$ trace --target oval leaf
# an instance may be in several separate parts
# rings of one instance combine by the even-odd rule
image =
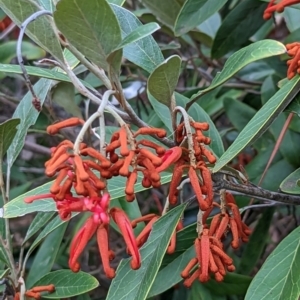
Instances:
[[[49,212],[45,213],[43,212],[39,212],[35,217],[31,223],[28,229],[25,237],[22,243],[22,246],[36,233],[50,221],[53,216],[54,216],[55,212]]]
[[[116,50],[120,49],[132,43],[136,42],[141,39],[150,35],[156,31],[160,29],[160,27],[157,23],[153,22],[146,24],[140,26],[136,28],[129,34],[125,37],[115,50]]]
[[[25,66],[26,71],[29,75],[33,75],[39,77],[56,80],[58,81],[71,82],[71,81],[68,76],[60,72],[56,71],[54,70],[56,69],[45,69],[37,67],[29,66]],[[10,73],[23,74],[19,65],[4,64],[0,64],[0,72]],[[81,81],[85,86],[89,88],[93,88],[90,84],[86,82],[81,80]]]
[[[224,83],[244,67],[249,64],[255,61],[265,58],[282,54],[286,52],[285,46],[281,43],[274,40],[263,40],[254,43],[239,50],[229,57],[224,66],[222,71],[216,75],[216,76],[209,87],[203,90],[192,96],[191,100],[193,100]]]
[[[81,271],[77,272],[79,273],[74,273],[70,270],[57,270],[59,271],[50,272],[35,283],[34,286],[43,286],[51,284],[55,284],[55,292],[51,293],[43,294],[43,298],[50,299],[56,299],[72,297],[78,295],[88,292],[98,287],[99,283],[96,278],[89,274]]]
[[[116,17],[110,6],[106,0],[97,0],[84,2],[79,0],[61,0],[57,5],[57,9],[54,13],[54,19],[58,28],[67,39],[74,46],[95,64],[107,70],[108,66],[107,65],[106,58],[120,43],[122,39],[120,27]]]
[[[31,126],[35,123],[39,115],[39,110],[38,112],[32,103],[32,94],[28,91],[19,104],[13,115],[13,118],[20,118],[21,122],[17,132],[7,152],[7,163],[8,169],[10,169],[23,147],[26,135],[29,128]],[[37,96],[42,104],[43,104],[46,98],[48,92],[51,86],[52,82],[51,80],[44,79],[40,79],[33,87]]]
[[[214,58],[219,58],[228,53],[229,51],[237,49],[240,46],[244,45],[248,40],[265,22],[263,18],[263,13],[268,4],[258,1],[246,0],[244,1],[240,1],[230,13],[226,17],[222,23],[215,37],[211,53]]]
[[[118,267],[116,276],[112,282],[106,300],[116,300],[114,299],[122,300],[126,299],[135,300],[145,300],[149,292],[158,272],[172,235],[179,220],[181,215],[185,209],[185,205],[180,205],[173,209],[154,223],[153,228],[145,245],[141,248],[142,264],[141,268],[137,270],[132,270],[130,267],[130,259],[123,260]]]
[[[169,107],[170,106],[171,98],[176,87],[180,73],[181,61],[180,56],[174,55],[167,59],[153,71],[148,79],[148,90],[151,95],[159,102],[164,104]]]
[[[245,297],[246,300],[269,299],[275,300],[284,299],[298,299],[300,292],[300,275],[299,271],[300,251],[300,242],[299,238],[300,232],[300,227],[298,227],[284,239],[280,243],[267,259],[252,281]]]
[[[46,55],[46,51],[30,42],[23,41],[22,44],[22,57],[26,58],[27,60],[31,60],[40,59]],[[9,63],[15,56],[16,58],[16,53],[17,41],[10,41],[0,45],[0,61],[3,63]]]
[[[177,17],[181,8],[179,1],[169,0],[142,0],[143,5],[148,8],[157,19],[161,22],[169,27],[169,28],[173,28],[174,25]]]
[[[228,0],[187,0],[182,7],[177,17],[174,28],[175,36],[179,36],[193,29],[198,25],[202,23],[206,20],[221,8],[223,7]]]
[[[17,128],[16,128],[20,123],[20,119],[10,119],[0,124],[0,161],[2,161],[3,156],[5,155],[17,132]],[[0,163],[1,166],[1,162]]]
[[[42,244],[39,248],[37,252],[35,253],[33,261],[26,278],[26,285],[27,289],[32,288],[34,283],[47,273],[50,272],[56,259],[58,253],[61,246],[61,243],[68,225],[68,223],[64,223],[63,226],[58,227],[49,234],[45,239]]]
[[[229,162],[238,154],[248,145],[252,143],[264,133],[277,115],[285,108],[300,90],[300,77],[298,76],[290,81],[281,88],[255,115],[247,125],[241,132],[234,142],[217,162],[214,168],[213,167],[213,172],[217,172],[225,165]]]
[[[300,194],[300,186],[297,184],[300,178],[300,168],[299,168],[292,173],[286,178],[283,181],[280,185],[280,187],[281,191],[286,193],[293,194]]]
[[[27,27],[26,34],[35,42],[61,62],[63,62],[63,56],[61,47],[57,37],[53,29],[51,21],[48,16],[42,16],[38,18]],[[27,18],[38,10],[37,6],[33,2],[25,0],[0,0],[0,5],[4,12],[20,27],[22,23]]]
[[[195,257],[194,244],[186,251],[175,259],[169,264],[160,270],[157,275],[149,293],[148,297],[153,297],[160,294],[169,289],[175,285],[183,280],[180,274],[181,274],[182,270],[186,267],[190,260]]]
[[[128,45],[123,48],[123,56],[130,61],[136,65],[139,66],[151,74],[155,67],[164,61],[164,58],[160,49],[158,45],[152,36],[147,36],[133,43]],[[111,7],[116,15],[120,25],[122,32],[122,38],[124,39],[132,32],[137,28],[143,25],[139,20],[134,14],[127,10],[119,6],[111,4]]]

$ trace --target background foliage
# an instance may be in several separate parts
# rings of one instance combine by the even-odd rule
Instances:
[[[267,5],[267,1],[251,0],[148,0],[115,1],[99,0],[82,1],[76,0],[0,0],[2,27],[0,50],[0,168],[9,189],[9,202],[5,204],[3,214],[10,222],[14,258],[18,261],[25,253],[24,273],[27,287],[52,283],[56,285],[56,292],[44,297],[59,299],[75,296],[79,299],[189,299],[299,299],[299,222],[300,214],[299,207],[272,201],[273,206],[257,206],[262,201],[249,203],[251,196],[236,196],[240,208],[254,205],[255,209],[246,210],[246,222],[253,230],[250,241],[237,251],[228,250],[237,267],[236,272],[226,276],[224,282],[218,283],[212,280],[205,284],[196,281],[188,291],[181,284],[180,272],[194,255],[193,242],[197,234],[195,230],[197,208],[195,204],[178,206],[158,221],[141,253],[145,259],[139,271],[130,270],[125,248],[117,231],[112,231],[111,242],[118,250],[116,264],[123,258],[113,282],[104,277],[95,241],[91,240],[83,258],[83,272],[73,274],[67,267],[70,241],[87,216],[75,216],[68,222],[62,222],[55,212],[55,206],[50,200],[38,201],[30,205],[24,203],[25,196],[42,194],[48,191],[51,184],[44,174],[44,162],[50,154],[50,150],[62,137],[48,137],[46,127],[55,121],[74,116],[82,118],[97,108],[75,89],[66,73],[53,65],[49,58],[61,63],[67,61],[84,86],[102,93],[106,90],[105,85],[79,58],[83,56],[104,70],[116,87],[121,88],[128,103],[142,120],[151,126],[165,128],[170,136],[173,130],[170,109],[173,94],[177,105],[184,107],[195,120],[211,124],[207,135],[212,139],[211,148],[219,158],[212,171],[216,173],[227,166],[239,169],[246,175],[248,181],[265,189],[293,194],[300,203],[300,177],[299,74],[291,80],[286,80],[286,50],[283,44],[298,41],[300,26],[298,21],[300,5],[289,7],[274,19],[266,21],[262,17]],[[165,172],[162,179],[163,188],[145,190],[138,181],[136,188],[138,202],[128,203],[124,200],[124,182],[117,177],[110,181],[109,189],[114,206],[122,207],[132,220],[148,212],[161,213],[172,174]],[[42,16],[29,25],[22,46],[22,54],[35,91],[44,107],[40,113],[32,106],[32,95],[28,91],[16,60],[15,50],[20,25],[30,14],[45,9],[53,12],[53,17]],[[173,231],[183,211],[185,228],[178,233],[176,251],[172,256],[164,254]],[[4,278],[11,263],[2,246],[0,250],[0,269]],[[292,118],[277,151],[275,145],[291,113]],[[106,131],[109,136],[117,126],[114,120],[108,116]],[[77,131],[65,130],[62,135],[74,141]],[[69,41],[62,50],[57,30]],[[2,217],[0,221],[0,234],[5,237],[5,224]],[[184,192],[186,199],[193,195],[188,186]],[[8,17],[14,22],[5,26]],[[136,234],[144,226],[136,227]],[[275,153],[268,166],[269,157]],[[119,106],[115,98],[114,105]]]

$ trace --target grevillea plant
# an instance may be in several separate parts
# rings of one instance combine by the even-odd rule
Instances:
[[[299,241],[300,159],[299,100],[300,80],[299,1],[219,0],[150,1],[100,0],[74,0],[12,1],[0,0],[3,17],[1,22],[0,69],[3,86],[0,90],[0,104],[16,100],[27,87],[28,91],[13,111],[0,107],[6,115],[0,126],[0,185],[3,204],[0,227],[0,285],[4,299],[105,299],[109,300],[182,299],[299,299],[300,272],[298,266],[300,255]],[[11,79],[9,73],[22,74]]]

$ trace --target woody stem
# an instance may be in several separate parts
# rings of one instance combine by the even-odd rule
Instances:
[[[177,106],[176,106],[174,110],[175,119],[178,111],[182,114],[184,121],[185,128],[188,141],[189,155],[190,160],[190,164],[194,167],[196,163],[195,163],[194,146],[192,135],[192,132],[190,124],[190,118],[186,111],[183,107]]]

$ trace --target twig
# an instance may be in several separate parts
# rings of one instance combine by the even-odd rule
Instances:
[[[49,11],[45,10],[42,10],[35,13],[30,16],[21,24],[20,31],[18,39],[16,53],[17,51],[17,59],[22,71],[23,75],[25,79],[25,82],[28,88],[32,95],[33,99],[33,100],[37,102],[37,106],[34,107],[38,107],[38,103],[40,103],[40,101],[37,96],[32,85],[27,72],[24,66],[24,62],[23,60],[21,47],[22,45],[22,41],[27,27],[31,22],[35,20],[39,17],[45,15],[51,15],[53,14]]]
[[[245,196],[252,197],[259,200],[268,201],[272,201],[284,203],[291,205],[300,205],[300,196],[296,196],[288,194],[275,192],[264,189],[254,185],[245,185],[232,182],[225,180],[223,175],[219,173],[214,173],[212,176],[214,183],[214,189],[217,190],[225,189],[229,191],[235,192]]]

